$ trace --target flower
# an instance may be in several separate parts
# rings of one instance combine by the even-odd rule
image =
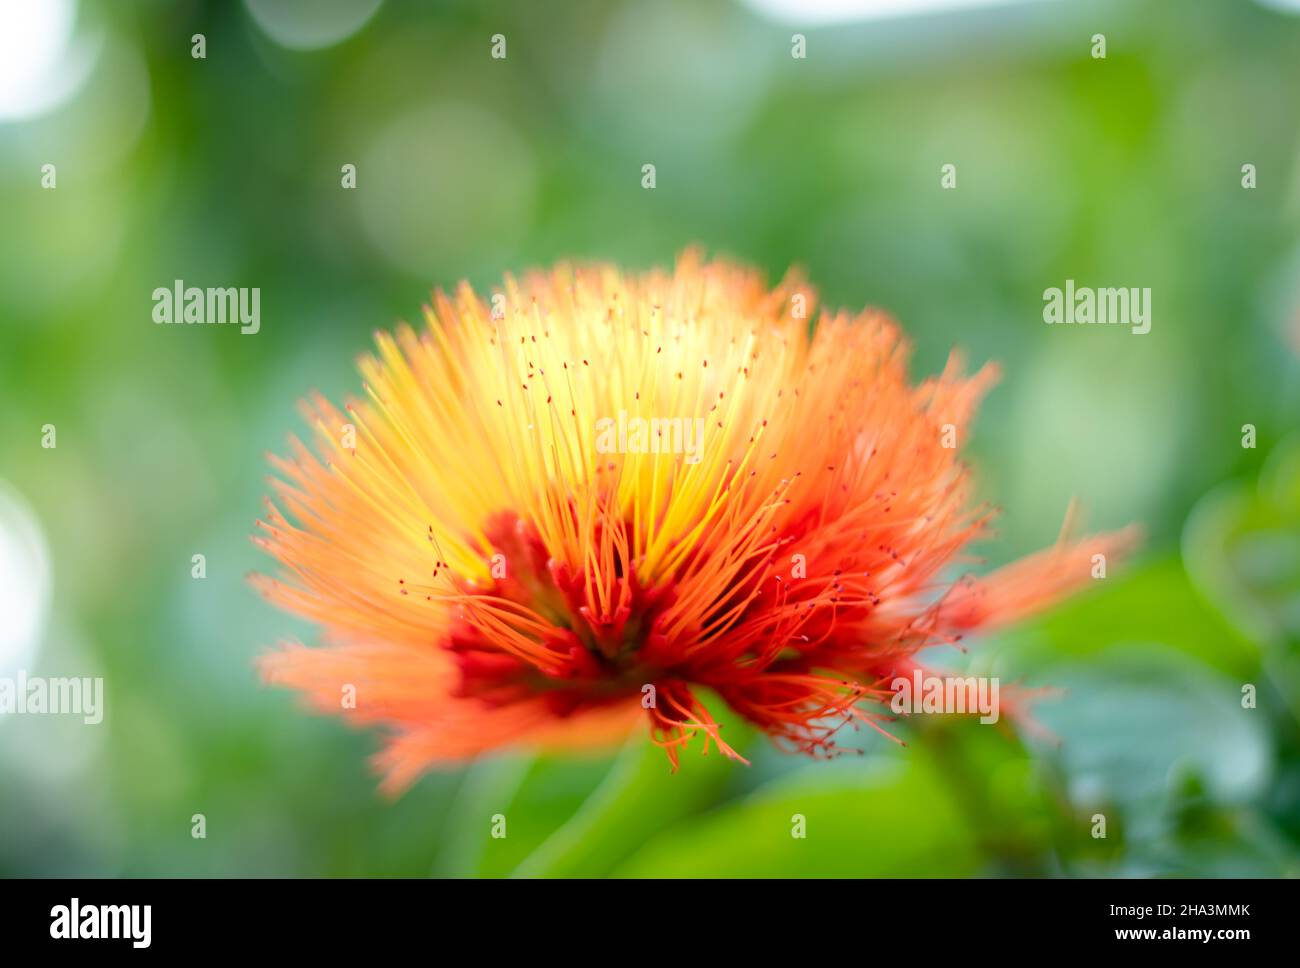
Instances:
[[[840,752],[843,726],[887,719],[888,681],[914,671],[917,650],[1022,617],[1090,580],[1092,555],[1118,552],[1130,535],[1069,540],[984,578],[944,579],[989,524],[993,509],[972,504],[970,475],[956,446],[996,372],[990,365],[967,377],[955,354],[940,375],[913,386],[905,373],[909,349],[896,325],[879,311],[823,313],[810,331],[815,294],[795,272],[772,290],[750,269],[686,252],[674,271],[630,276],[609,265],[568,266],[506,282],[488,302],[463,283],[453,297],[436,292],[425,329],[376,335],[377,353],[360,359],[366,397],[339,410],[317,395],[304,404],[317,436],[316,452],[294,439],[291,459],[274,459],[274,495],[255,540],[283,565],[283,579],[253,578],[269,599],[325,626],[324,648],[288,644],[259,661],[266,680],[301,690],[317,708],[388,727],[392,736],[377,761],[389,790],[400,790],[429,766],[513,744],[603,744],[643,721],[675,766],[692,736],[737,758],[699,692],[705,688],[784,747],[818,756]]]

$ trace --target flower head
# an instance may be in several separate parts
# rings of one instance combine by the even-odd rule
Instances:
[[[293,440],[291,459],[272,459],[278,476],[257,541],[284,565],[282,579],[255,578],[270,599],[325,626],[325,647],[285,646],[260,661],[267,679],[302,690],[317,707],[388,727],[393,736],[379,759],[388,787],[399,790],[428,766],[515,743],[606,743],[642,721],[673,762],[694,735],[735,757],[699,694],[703,687],[780,744],[818,756],[838,752],[845,723],[877,725],[892,677],[911,673],[917,650],[1023,616],[1089,580],[1091,555],[1114,551],[1126,536],[1067,541],[983,579],[946,580],[972,540],[985,533],[992,510],[971,504],[970,477],[956,447],[996,370],[988,366],[967,377],[955,355],[940,375],[913,386],[906,374],[908,347],[895,324],[879,312],[823,313],[810,330],[815,295],[797,274],[770,290],[755,271],[686,253],[674,271],[629,276],[609,265],[567,266],[506,282],[487,302],[463,284],[453,297],[437,292],[424,329],[377,335],[377,352],[360,360],[366,395],[339,410],[318,396],[304,404],[318,437],[315,451]]]

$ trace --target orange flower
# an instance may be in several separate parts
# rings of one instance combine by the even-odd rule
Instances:
[[[316,707],[391,728],[394,737],[379,758],[389,789],[401,789],[428,766],[511,744],[600,744],[626,733],[639,718],[673,761],[695,733],[735,757],[696,691],[703,686],[784,746],[818,755],[837,752],[836,734],[847,721],[876,725],[894,675],[909,675],[918,649],[1023,616],[1089,580],[1091,555],[1117,551],[1128,535],[1068,541],[986,578],[945,585],[943,573],[986,528],[991,510],[970,505],[969,475],[954,449],[996,371],[988,366],[968,378],[954,355],[941,375],[913,387],[905,376],[908,348],[895,324],[877,312],[823,314],[810,336],[813,291],[795,274],[771,291],[752,270],[686,253],[675,272],[628,276],[605,264],[513,278],[487,303],[464,284],[453,298],[437,293],[424,331],[377,335],[378,353],[360,360],[366,398],[338,410],[318,396],[306,403],[320,457],[295,440],[292,460],[274,459],[276,496],[255,540],[285,566],[284,580],[254,579],[270,599],[325,626],[326,647],[288,646],[260,660],[266,679],[302,690]]]

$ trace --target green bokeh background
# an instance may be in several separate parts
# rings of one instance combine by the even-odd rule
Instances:
[[[103,675],[108,712],[97,728],[62,717],[0,717],[0,874],[15,875],[837,874],[842,875],[1289,875],[1300,873],[1300,60],[1300,17],[1243,0],[1028,3],[965,13],[829,24],[785,22],[739,2],[385,2],[360,29],[326,49],[292,50],[279,43],[346,16],[347,4],[157,2],[81,3],[76,28],[90,74],[70,100],[40,117],[0,123],[0,538],[41,535],[3,578],[1,624],[47,597],[34,651],[3,657],[2,675]],[[1004,507],[997,540],[980,548],[991,566],[1051,543],[1073,495],[1095,529],[1142,523],[1143,551],[1054,613],[931,660],[1067,691],[1037,707],[1059,744],[954,719],[920,717],[899,727],[907,749],[862,734],[863,755],[822,764],[779,753],[719,709],[752,768],[688,752],[677,775],[641,734],[610,755],[567,759],[509,754],[430,774],[395,803],[379,797],[367,761],[380,737],[302,712],[293,696],[258,684],[252,658],[279,639],[316,632],[258,599],[245,576],[270,565],[247,541],[265,489],[265,454],[301,428],[294,402],[312,388],[338,399],[359,386],[352,364],[376,329],[417,317],[429,290],[577,256],[649,268],[695,242],[779,274],[799,262],[831,305],[878,305],[896,314],[915,342],[914,374],[934,373],[954,346],[1006,372],[981,414],[969,452],[985,496]],[[1070,278],[1082,285],[1151,287],[1152,331],[1043,325],[1042,290]],[[151,291],[178,278],[192,285],[261,287],[262,330],[153,325]],[[940,190],[940,165],[957,165],[957,189]],[[340,188],[340,166],[357,165],[358,188]],[[807,35],[807,59],[789,56],[793,32]],[[507,59],[488,56],[493,33],[507,36]],[[1107,35],[1107,58],[1090,57],[1093,33]],[[207,556],[207,579],[190,578],[194,553]],[[45,163],[57,165],[57,190],[40,187]],[[656,164],[657,188],[641,188],[642,164]],[[493,814],[506,815],[508,837],[490,838]],[[208,57],[191,59],[191,34],[202,32]],[[1257,688],[1257,708],[1241,708],[1243,684]],[[41,448],[43,425],[57,427],[57,448]],[[1241,187],[1246,163],[1257,166],[1258,188]],[[807,838],[791,837],[792,815],[806,817]],[[1242,425],[1257,427],[1257,447],[1242,447]],[[206,816],[207,839],[190,836],[197,813]]]

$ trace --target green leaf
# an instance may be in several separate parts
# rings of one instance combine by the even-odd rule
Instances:
[[[450,810],[441,839],[443,848],[437,856],[432,874],[436,876],[471,876],[479,872],[484,852],[491,837],[491,819],[494,814],[505,812],[514,800],[535,761],[531,756],[501,755],[478,760],[466,769]]]
[[[570,753],[559,756],[543,756],[534,760],[506,807],[499,812],[506,836],[492,836],[491,813],[486,802],[479,809],[480,829],[483,845],[477,866],[477,874],[489,876],[507,876],[524,860],[570,820],[610,771],[612,756],[595,756]]]
[[[1273,751],[1262,710],[1243,708],[1238,684],[1213,674],[1176,650],[1149,644],[1117,646],[1086,661],[1054,668],[1053,680],[1065,693],[1037,704],[1034,715],[1061,740],[1058,748],[1044,753],[1058,764],[1067,780],[1070,799],[1083,813],[1104,812],[1110,828],[1122,820],[1126,837],[1135,844],[1151,843],[1169,833],[1178,794],[1190,780],[1217,803],[1247,804],[1264,790],[1272,771]]]
[[[1206,495],[1193,511],[1184,530],[1183,551],[1193,582],[1228,618],[1259,641],[1278,647],[1284,642],[1300,643],[1300,439],[1293,439],[1279,446],[1270,456],[1255,487],[1238,481],[1227,484]]]
[[[1237,680],[1254,676],[1260,668],[1260,651],[1197,592],[1178,558],[1168,557],[1152,561],[1125,574],[1122,567],[1106,579],[1097,580],[1092,592],[1068,601],[1045,616],[998,635],[998,664],[1018,675],[1032,676],[1033,684],[1054,685],[1053,668],[1063,663],[1097,656],[1119,643],[1158,643],[1185,654]]]
[[[514,872],[520,876],[596,876],[607,872],[643,842],[666,827],[719,801],[747,768],[743,764],[720,755],[716,750],[702,756],[692,747],[681,752],[681,767],[674,773],[663,750],[651,743],[643,732],[637,731],[631,736],[604,781],[570,820],[558,829]],[[746,733],[732,734],[738,726],[728,725],[728,742],[739,750],[745,746]]]
[[[733,876],[962,876],[977,872],[980,860],[973,832],[950,790],[924,758],[903,753],[811,765],[766,785],[750,795],[658,835],[612,872],[619,876],[682,877]],[[802,817],[805,837],[794,836]]]

